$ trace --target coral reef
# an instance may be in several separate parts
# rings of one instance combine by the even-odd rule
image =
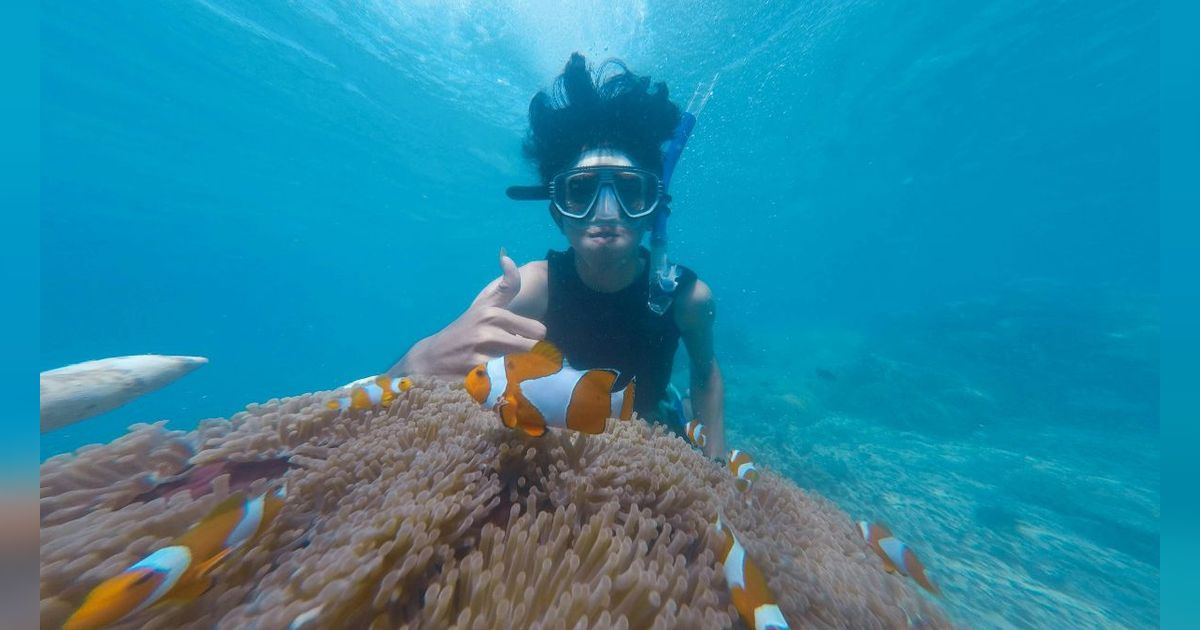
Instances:
[[[843,628],[904,628],[914,618],[931,627],[949,627],[944,615],[900,578],[887,575],[865,546],[850,518],[824,499],[803,492],[767,467],[749,493],[737,493],[727,469],[705,458],[681,438],[639,421],[610,421],[608,432],[596,436],[556,431],[537,439],[503,428],[493,414],[481,411],[460,387],[420,378],[414,388],[386,409],[338,412],[324,408],[331,393],[311,394],[251,406],[227,420],[207,420],[191,433],[166,430],[162,425],[139,425],[115,442],[52,458],[42,465],[41,624],[58,627],[95,585],[183,533],[237,486],[259,493],[280,476],[289,490],[283,513],[255,545],[217,568],[215,587],[194,601],[156,605],[124,619],[121,627],[169,628],[256,627],[486,628],[495,627],[741,627],[718,562],[719,536],[711,526],[719,507],[761,569],[792,627]]]

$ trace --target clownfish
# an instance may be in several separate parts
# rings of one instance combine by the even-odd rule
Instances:
[[[690,441],[699,448],[703,449],[706,445],[707,440],[703,424],[695,419],[686,425],[685,432]]]
[[[758,477],[757,469],[750,456],[746,452],[735,449],[728,454],[728,468],[735,478],[735,485],[739,491],[744,492],[749,490]]]
[[[364,409],[380,405],[387,406],[392,403],[398,395],[408,391],[412,386],[412,380],[407,377],[389,377],[385,375],[380,375],[352,389],[349,395],[336,398],[327,402],[326,407],[333,410]]]
[[[567,365],[560,351],[550,342],[540,341],[528,352],[507,355],[477,366],[464,378],[464,385],[471,396],[484,406],[498,410],[502,423],[509,428],[518,428],[533,437],[543,435],[548,427],[565,428],[593,434],[603,432],[608,418],[631,419],[634,398],[634,382],[618,392],[611,391],[618,373],[605,369],[578,370]]]
[[[101,628],[162,601],[187,601],[200,596],[211,587],[213,579],[209,574],[233,551],[254,539],[277,515],[283,506],[286,494],[284,487],[248,500],[239,493],[228,498],[217,506],[196,525],[181,536],[170,546],[157,550],[113,577],[106,580],[90,591],[81,605],[64,624],[64,630],[77,630]]]
[[[935,595],[940,595],[940,589],[926,576],[924,566],[912,550],[905,543],[894,537],[888,528],[883,524],[860,521],[858,525],[861,533],[870,548],[882,559],[885,570],[890,573],[912,577],[922,588]]]
[[[725,536],[721,556],[725,578],[731,592],[731,598],[735,607],[746,624],[756,630],[787,630],[789,627],[778,606],[777,601],[767,584],[764,574],[746,553],[731,526],[723,522],[719,513],[714,527]]]

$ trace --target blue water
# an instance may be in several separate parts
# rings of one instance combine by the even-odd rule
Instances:
[[[42,4],[42,370],[104,356],[144,353],[200,354],[212,362],[181,382],[111,413],[42,437],[42,457],[118,436],[132,423],[167,418],[179,429],[269,398],[329,388],[386,368],[414,342],[457,316],[496,269],[499,246],[523,263],[565,245],[542,208],[509,203],[502,189],[534,178],[519,154],[529,98],[552,80],[574,49],[597,61],[612,55],[670,85],[675,100],[685,103],[698,83],[717,81],[673,184],[672,250],[712,285],[720,305],[716,347],[726,373],[728,442],[753,451],[764,464],[835,500],[854,516],[885,519],[921,551],[948,594],[942,603],[956,620],[976,627],[1151,627],[1157,624],[1158,540],[1158,8],[1153,2],[767,2],[581,2],[561,7],[546,3],[238,2],[108,3],[55,1]]]

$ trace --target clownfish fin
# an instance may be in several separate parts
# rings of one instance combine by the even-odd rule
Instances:
[[[533,437],[539,437],[545,433],[545,424],[537,410],[526,400],[522,397],[518,398],[519,394],[510,394],[502,397],[497,404],[497,411],[503,425],[511,429],[518,429]]]
[[[941,595],[940,589],[927,577],[923,564],[911,549],[906,547],[904,553],[903,557],[908,574],[923,588],[927,591],[935,595]]]
[[[545,422],[541,419],[541,415],[537,411],[532,409],[523,408],[516,411],[516,427],[532,437],[539,437],[545,434],[546,430]]]
[[[515,426],[531,437],[539,437],[546,433],[546,422],[540,410],[526,399],[523,396],[516,400],[516,404],[510,406],[514,408],[515,422]]]
[[[623,390],[623,398],[620,410],[619,419],[623,421],[627,421],[631,419],[634,405],[636,385],[636,378],[629,382]]]
[[[561,352],[553,343],[543,340],[539,340],[529,352],[543,357],[555,364],[560,369],[564,366],[565,362],[564,358]]]
[[[212,557],[197,565],[195,569],[198,576],[205,577],[230,555],[234,549],[233,546],[223,549]]]
[[[177,585],[162,598],[164,602],[174,601],[179,602],[184,602],[193,600],[201,596],[214,586],[215,581],[213,577],[203,576],[196,579],[183,583]]]
[[[544,425],[531,424],[527,425],[521,425],[521,430],[531,437],[540,437],[545,434],[546,430]]]
[[[508,387],[519,386],[523,381],[536,379],[552,375],[562,370],[562,355],[548,356],[544,350],[540,352],[532,351],[506,356],[503,363]],[[544,344],[554,352],[558,351],[547,342],[539,342],[535,349]]]
[[[511,396],[502,396],[496,403],[495,409],[503,425],[507,428],[511,429],[516,428],[517,419],[515,403],[511,400]]]
[[[217,553],[223,548],[224,540],[239,518],[235,513],[243,509],[245,502],[244,493],[238,492],[226,498],[217,505],[201,520],[177,539],[175,544],[188,547],[194,555],[198,554]]]

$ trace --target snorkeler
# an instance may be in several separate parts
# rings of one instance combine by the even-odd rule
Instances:
[[[549,213],[570,244],[566,252],[549,251],[546,259],[518,266],[501,252],[502,276],[485,287],[461,316],[440,331],[418,342],[388,371],[390,375],[427,374],[460,378],[474,367],[500,355],[531,350],[537,341],[547,339],[560,349],[571,367],[581,370],[600,368],[616,370],[621,376],[614,389],[636,380],[635,411],[645,419],[665,423],[682,435],[688,418],[666,418],[662,412],[678,342],[682,339],[689,355],[691,403],[696,418],[706,426],[706,454],[717,459],[724,455],[723,381],[713,348],[714,300],[710,288],[687,267],[666,263],[664,225],[669,208],[666,184],[695,118],[670,101],[666,86],[630,72],[619,60],[604,64],[594,78],[581,54],[574,53],[551,91],[539,92],[530,103],[530,127],[523,153],[537,164],[543,185],[509,188],[510,198],[548,200]],[[654,255],[640,244],[653,230]],[[665,164],[663,144],[674,140],[668,150]]]

